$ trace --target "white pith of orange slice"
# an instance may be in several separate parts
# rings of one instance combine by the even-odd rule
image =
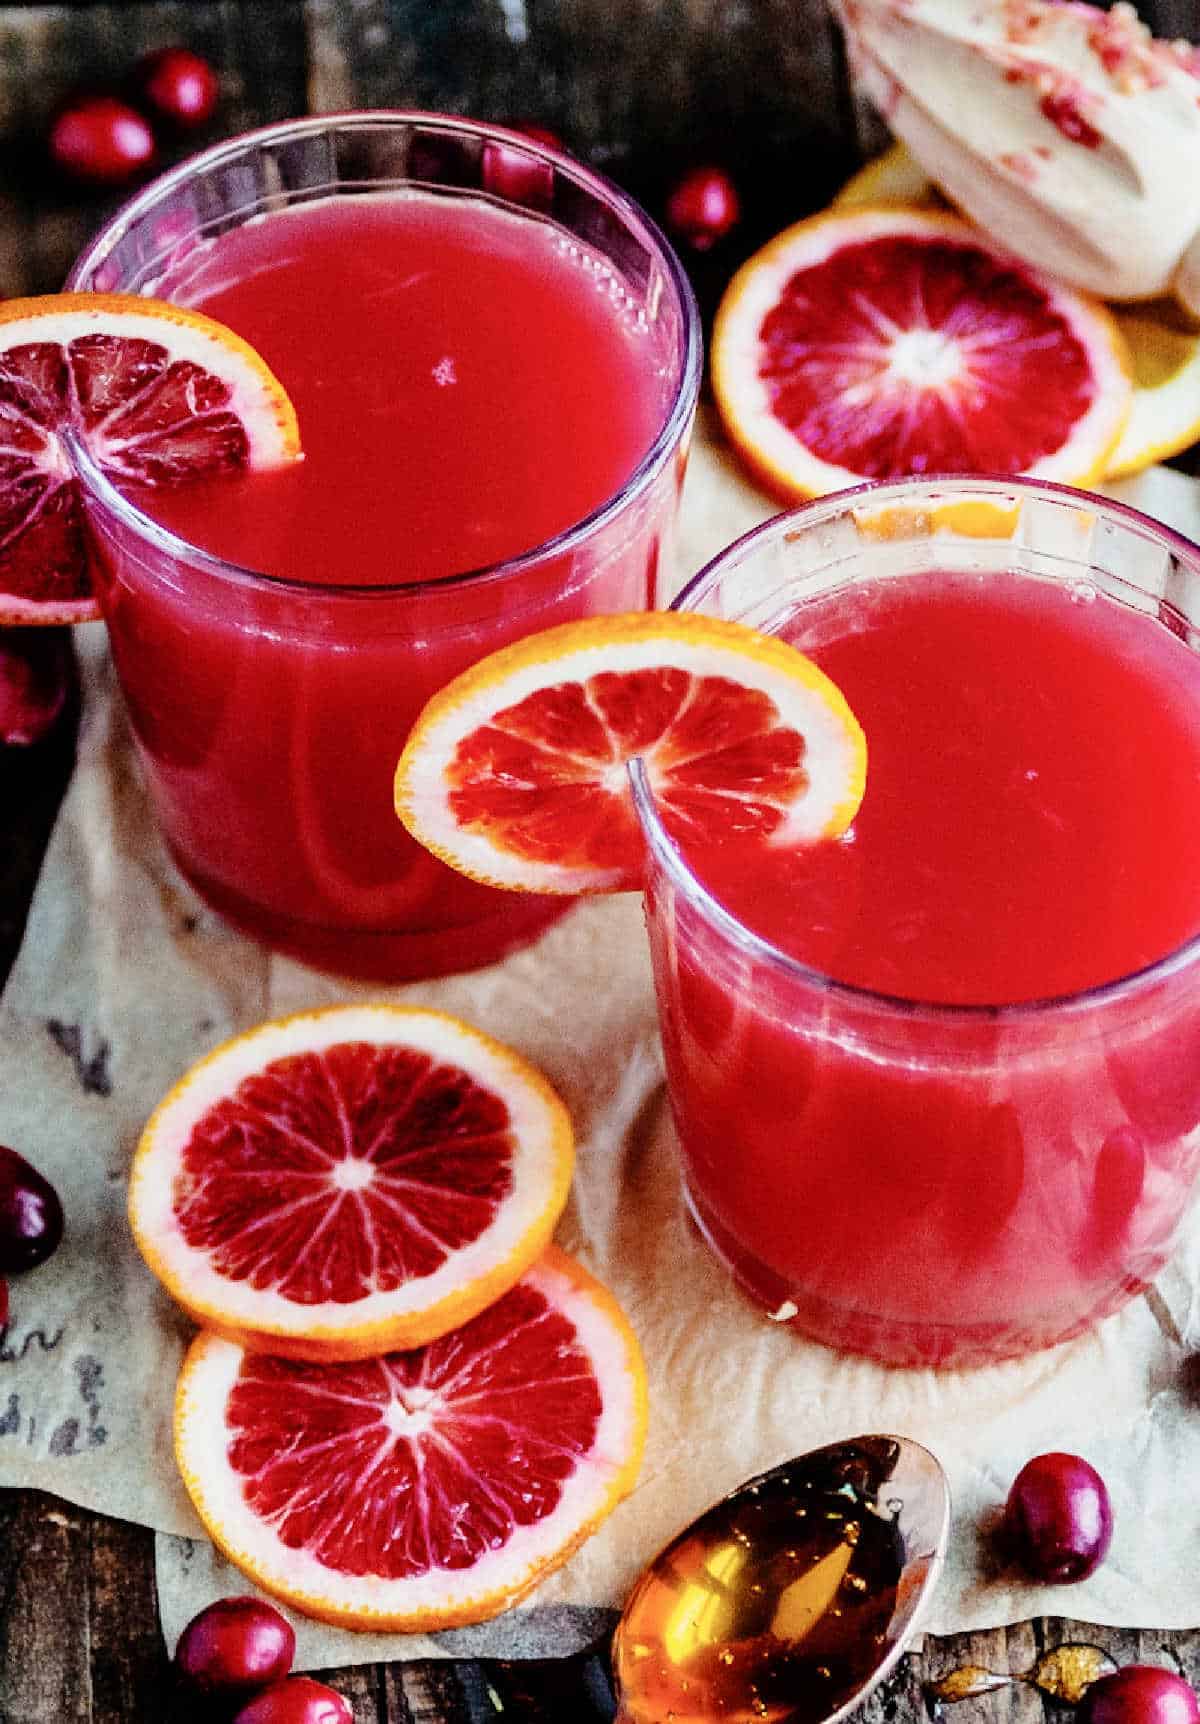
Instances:
[[[1200,440],[1200,332],[1173,301],[1156,300],[1137,304],[1110,303],[1108,308],[1129,352],[1134,389],[1129,417],[1120,438],[1105,464],[1104,479],[1128,477],[1157,462],[1169,459]],[[834,198],[833,208],[850,208],[865,204],[891,201],[932,206],[942,201],[936,188],[902,144],[895,144],[855,173]]]
[[[1021,474],[1085,486],[1100,476],[1128,418],[1132,388],[1123,344],[1107,309],[1015,260],[958,217],[935,209],[882,204],[829,211],[785,230],[744,265],[728,287],[714,322],[711,357],[714,394],[730,440],[759,480],[785,500],[819,495],[861,482],[938,471]]]
[[[99,614],[89,587],[78,484],[62,434],[66,427],[113,480],[172,483],[225,470],[269,470],[300,458],[300,438],[295,413],[286,392],[257,352],[231,330],[202,314],[138,295],[71,293],[0,303],[0,624],[56,624],[86,620]]]
[[[577,1549],[633,1487],[644,1446],[647,1412],[645,1369],[634,1333],[610,1292],[553,1246],[500,1302],[454,1333],[419,1350],[354,1364],[306,1365],[246,1353],[232,1343],[202,1332],[185,1358],[176,1397],[175,1448],[184,1484],[212,1540],[256,1585],[307,1614],[352,1629],[434,1631],[488,1619],[517,1601]]]
[[[635,889],[641,881],[642,840],[629,789],[627,764],[638,756],[669,832],[717,843],[735,831],[765,843],[794,844],[835,836],[847,827],[862,800],[866,768],[866,742],[842,695],[816,666],[789,645],[736,623],[691,612],[601,616],[549,629],[490,655],[442,689],[418,716],[396,770],[396,810],[410,832],[438,857],[463,873],[507,889],[557,894]]]
[[[184,1076],[151,1116],[133,1161],[128,1201],[131,1226],[142,1256],[170,1294],[198,1323],[255,1349],[303,1360],[360,1359],[394,1348],[417,1346],[461,1324],[505,1292],[545,1247],[566,1201],[573,1164],[573,1134],[565,1108],[543,1077],[513,1051],[449,1015],[417,1008],[374,1004],[330,1007],[269,1022],[218,1047]]]

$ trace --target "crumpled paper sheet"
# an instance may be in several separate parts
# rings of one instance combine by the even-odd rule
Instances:
[[[455,1011],[516,1046],[545,1071],[569,1104],[580,1139],[573,1197],[558,1238],[616,1290],[643,1342],[651,1381],[651,1431],[640,1484],[603,1529],[522,1608],[491,1624],[434,1637],[365,1636],[299,1623],[301,1666],[445,1655],[548,1656],[594,1640],[643,1563],[689,1518],[745,1477],[806,1448],[867,1430],[904,1432],[929,1444],[948,1467],[956,1508],[950,1561],[927,1627],[945,1633],[1056,1613],[1127,1626],[1185,1626],[1200,1620],[1200,1496],[1179,1484],[1200,1474],[1200,1378],[1190,1354],[1200,1335],[1200,1216],[1156,1288],[1085,1339],[1029,1359],[968,1373],[899,1372],[830,1353],[762,1320],[730,1287],[684,1219],[639,901],[628,896],[579,905],[533,948],[486,972],[393,990],[391,996]],[[125,1170],[145,1116],[184,1068],[220,1040],[274,1013],[387,991],[342,984],[266,953],[226,929],[181,883],[166,859],[142,793],[101,627],[78,631],[87,692],[78,767],[52,840],[22,950],[0,1005],[0,1140],[22,1147],[60,1188],[69,1215],[66,1242],[47,1266],[12,1284],[12,1316],[0,1343],[0,1484],[31,1486],[158,1529],[159,1599],[169,1645],[189,1616],[212,1597],[247,1587],[204,1540],[174,1471],[169,1430],[174,1378],[190,1330],[137,1258],[124,1219]],[[994,1567],[987,1535],[1014,1473],[1031,1454],[1050,1448],[1081,1450],[1102,1470],[1113,1495],[1117,1530],[1109,1560],[1091,1580],[1069,1589],[1027,1587]],[[685,495],[679,566],[685,574],[773,509],[701,427]],[[1162,469],[1119,487],[1120,494],[1200,537],[1200,485]]]

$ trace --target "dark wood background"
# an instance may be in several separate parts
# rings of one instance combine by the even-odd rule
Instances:
[[[82,241],[111,206],[60,181],[47,166],[44,135],[55,107],[77,89],[119,87],[146,50],[181,42],[203,53],[220,71],[223,101],[205,140],[299,113],[363,106],[420,106],[550,126],[576,153],[612,174],[658,215],[672,179],[687,165],[715,161],[731,170],[742,192],[745,219],[729,241],[691,262],[702,301],[710,305],[739,258],[784,224],[820,206],[882,134],[848,92],[841,47],[821,0],[176,0],[100,5],[0,5],[0,296],[55,290]],[[0,1724],[149,1724],[186,1717],[172,1687],[157,1618],[152,1533],[28,1492],[0,1494]],[[594,1654],[554,1663],[379,1666],[331,1674],[329,1681],[354,1701],[357,1724],[585,1724],[610,1717],[603,1647]],[[929,1682],[965,1662],[1020,1676],[1048,1646],[1081,1639],[1102,1644],[1117,1660],[1165,1663],[1200,1681],[1200,1632],[1123,1631],[1052,1618],[989,1634],[931,1639],[866,1706],[863,1724],[891,1724],[932,1714]],[[73,725],[33,749],[0,749],[0,979],[15,954],[42,853],[73,758]],[[1035,1724],[1067,1714],[1021,1681],[952,1708],[947,1724]],[[1200,0],[1147,0],[1137,8],[1160,34],[1200,36]]]

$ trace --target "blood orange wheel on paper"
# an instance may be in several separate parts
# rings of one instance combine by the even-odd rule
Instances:
[[[285,391],[256,352],[233,332],[206,316],[139,296],[82,293],[13,300],[0,305],[0,624],[52,624],[81,621],[99,614],[89,583],[80,494],[64,435],[69,432],[111,478],[155,486],[221,472],[278,467],[299,457],[300,443],[295,413]]]
[[[714,392],[730,439],[760,479],[785,498],[818,495],[860,482],[936,472],[1024,475],[1082,485],[1101,477],[1130,411],[1129,363],[1113,319],[1103,306],[1054,282],[998,248],[964,221],[936,210],[882,207],[834,211],[796,224],[748,261],[731,282],[715,320],[711,359]]]
[[[130,1177],[129,1212],[137,1246],[165,1287],[198,1322],[253,1348],[301,1359],[356,1359],[423,1343],[463,1323],[510,1288],[545,1246],[566,1201],[573,1161],[573,1138],[566,1110],[544,1079],[517,1054],[458,1020],[437,1012],[386,1005],[332,1007],[270,1022],[219,1047],[190,1071],[160,1105],[143,1132]]]
[[[455,1332],[416,1350],[356,1363],[313,1365],[256,1355],[207,1333],[197,1337],[183,1365],[176,1402],[175,1439],[179,1469],[198,1512],[218,1548],[262,1588],[306,1613],[349,1627],[430,1631],[486,1619],[517,1600],[580,1545],[631,1489],[640,1463],[646,1424],[646,1375],[635,1336],[609,1291],[553,1246],[502,1299]]]
[[[815,665],[790,646],[738,623],[693,613],[667,612],[596,617],[546,630],[490,655],[439,691],[418,717],[397,767],[396,810],[411,834],[450,866],[493,885],[548,894],[627,890],[642,883],[643,841],[630,790],[628,762],[639,757],[664,825],[680,842],[797,844],[835,836],[847,828],[862,799],[867,745],[841,693]]]

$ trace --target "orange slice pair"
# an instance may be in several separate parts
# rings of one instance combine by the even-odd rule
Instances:
[[[133,1233],[148,1263],[177,1301],[206,1328],[187,1354],[176,1397],[175,1446],[184,1482],[213,1541],[265,1589],[309,1613],[352,1627],[430,1630],[483,1619],[506,1607],[567,1558],[630,1490],[639,1466],[646,1426],[645,1372],[636,1340],[611,1294],[548,1241],[567,1197],[574,1146],[567,1111],[543,1078],[514,1052],[456,1019],[430,1010],[351,1004],[276,1020],[223,1045],[184,1077],[148,1122],[135,1159],[128,1198]]]

